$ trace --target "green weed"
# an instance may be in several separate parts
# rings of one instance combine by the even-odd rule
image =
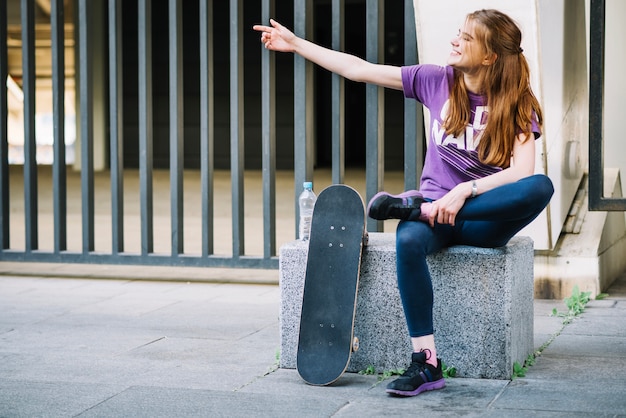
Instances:
[[[539,353],[534,353],[529,355],[523,365],[520,365],[519,362],[515,362],[513,366],[513,372],[511,378],[512,381],[516,378],[525,377],[528,367],[533,366],[535,362],[536,357]]]
[[[376,374],[376,370],[374,366],[373,365],[369,365],[365,370],[362,370],[358,372],[359,374],[364,375],[374,375]]]
[[[394,376],[398,376],[402,375],[405,371],[405,369],[401,368],[398,369],[385,371],[384,371],[380,377],[379,376],[379,381],[385,380],[390,378]]]
[[[359,371],[359,374],[364,375],[378,375],[378,382],[388,379],[393,376],[399,375],[403,374],[405,370],[401,368],[397,369],[384,371],[381,373],[377,373],[375,368],[373,365],[369,365],[365,370]]]
[[[452,378],[456,377],[457,369],[453,366],[449,366],[445,364],[446,363],[442,361],[442,367],[443,377],[446,378]]]
[[[519,364],[519,362],[515,362],[513,366],[513,372],[511,380],[521,377],[525,377],[527,369],[527,367],[525,367]]]
[[[591,292],[581,292],[577,284],[573,289],[571,296],[564,299],[565,304],[567,308],[567,312],[559,312],[555,307],[552,312],[552,315],[564,318],[563,323],[567,324],[577,317],[582,314],[591,299]],[[597,296],[595,300],[600,300],[606,298],[607,294],[602,293]]]

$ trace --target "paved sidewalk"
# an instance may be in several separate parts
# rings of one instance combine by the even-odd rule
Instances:
[[[388,397],[377,377],[346,373],[333,387],[314,387],[304,384],[295,370],[276,369],[279,341],[279,288],[273,284],[197,283],[161,281],[0,276],[0,417],[190,417],[231,417],[458,416],[569,417],[626,416],[626,273],[613,285],[606,300],[591,302],[583,315],[564,327],[561,318],[549,316],[553,307],[565,311],[563,301],[535,301],[535,347],[551,342],[524,377],[509,381],[449,378],[445,389],[405,399]]]

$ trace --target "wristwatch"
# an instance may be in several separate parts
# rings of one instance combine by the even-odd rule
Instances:
[[[476,180],[472,180],[472,184],[471,195],[472,198],[476,197],[478,193],[478,189],[477,185]]]

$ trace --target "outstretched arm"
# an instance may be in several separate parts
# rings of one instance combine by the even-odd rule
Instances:
[[[261,41],[268,50],[284,52],[293,52],[314,63],[332,72],[354,81],[374,84],[389,88],[402,90],[402,83],[400,67],[387,65],[374,64],[352,55],[326,48],[296,36],[288,29],[272,19],[270,19],[271,26],[257,25],[252,28],[261,33]]]

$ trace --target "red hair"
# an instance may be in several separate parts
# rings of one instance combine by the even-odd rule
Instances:
[[[486,95],[489,109],[487,123],[477,148],[479,159],[486,164],[505,168],[509,167],[515,138],[521,132],[526,135],[526,140],[533,139],[531,122],[534,116],[541,127],[543,119],[540,104],[531,90],[529,66],[521,47],[521,31],[515,22],[508,16],[496,10],[480,10],[467,15],[467,22],[474,25],[476,38],[488,54],[496,57],[494,62],[486,67],[482,74],[482,94]],[[455,69],[455,78],[450,97],[450,111],[443,125],[446,129],[446,133],[458,136],[463,133],[470,122],[470,105],[462,73]]]

